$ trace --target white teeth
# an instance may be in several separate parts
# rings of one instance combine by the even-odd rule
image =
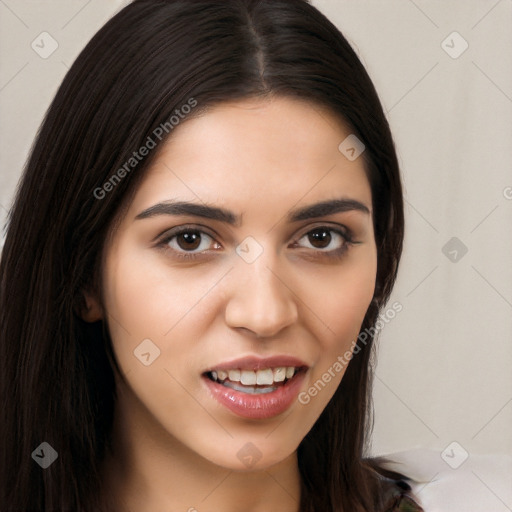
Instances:
[[[241,373],[240,370],[236,369],[234,370],[228,370],[229,380],[236,382],[240,382]]]
[[[278,388],[269,386],[260,388],[257,388],[253,386],[243,386],[239,384],[228,381],[224,382],[224,386],[231,388],[238,391],[250,394],[264,394],[272,392]]]
[[[286,376],[286,367],[279,367],[274,369],[273,374],[273,378],[275,382],[282,382],[285,380]]]
[[[243,370],[241,371],[241,375],[240,382],[244,385],[253,385],[257,383],[257,379],[256,374],[254,371]]]
[[[272,369],[268,369],[262,370],[258,370],[256,373],[256,384],[261,385],[270,385],[274,382]]]
[[[235,369],[211,371],[211,378],[215,381],[226,383],[224,381],[228,382],[239,383],[244,386],[252,386],[256,385],[265,386],[269,386],[275,383],[281,383],[292,378],[296,372],[296,367],[277,367],[275,368],[268,368],[256,371]]]

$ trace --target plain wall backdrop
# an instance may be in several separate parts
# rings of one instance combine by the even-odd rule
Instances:
[[[394,134],[403,175],[406,203],[406,240],[398,280],[388,308],[397,300],[403,308],[381,331],[374,393],[375,417],[373,453],[380,454],[420,447],[442,451],[450,445],[459,453],[512,453],[512,34],[512,0],[389,0],[383,1],[313,0],[313,4],[328,16],[351,42],[376,85]],[[116,12],[129,2],[117,0],[0,0],[0,122],[0,221],[3,225],[28,153],[42,118],[67,70],[90,38]]]

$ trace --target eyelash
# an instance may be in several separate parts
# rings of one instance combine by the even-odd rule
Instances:
[[[342,246],[337,249],[327,251],[319,249],[318,250],[312,249],[314,252],[319,253],[321,257],[325,257],[333,260],[337,260],[341,259],[349,248],[353,245],[360,243],[355,241],[350,230],[345,231],[329,226],[319,225],[311,229],[295,240],[295,243],[316,230],[321,229],[338,234],[343,240]],[[193,253],[189,251],[179,251],[168,246],[169,242],[179,235],[186,233],[194,233],[208,236],[214,240],[212,235],[196,226],[186,225],[175,229],[167,233],[167,236],[158,242],[157,246],[162,248],[165,251],[171,251],[174,257],[184,260],[193,260],[201,257],[203,253]]]

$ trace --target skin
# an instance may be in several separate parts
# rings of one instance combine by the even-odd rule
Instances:
[[[329,401],[342,378],[344,366],[306,406],[296,400],[286,412],[270,419],[245,419],[234,414],[209,395],[200,373],[222,362],[249,355],[267,356],[288,354],[298,357],[310,366],[301,390],[306,392],[353,345],[374,292],[377,258],[372,221],[371,192],[362,157],[350,162],[337,148],[351,132],[328,111],[301,100],[277,97],[223,103],[202,116],[186,120],[176,127],[139,187],[119,227],[104,252],[101,299],[87,293],[87,321],[105,318],[124,379],[117,377],[118,397],[115,411],[113,456],[105,464],[105,488],[115,510],[226,512],[280,510],[286,512],[298,512],[300,492],[296,450]],[[159,202],[175,199],[212,204],[244,216],[239,227],[200,217],[160,215],[136,220],[137,214]],[[366,204],[369,213],[353,210],[291,223],[285,219],[290,210],[343,196]],[[331,230],[331,236],[316,242],[310,233],[319,227],[352,231],[354,241],[339,258],[327,256],[346,242]],[[179,236],[157,246],[169,229],[187,224],[202,231],[197,245],[191,247]],[[236,253],[236,247],[249,235],[263,247],[263,253],[249,264]],[[137,346],[148,337],[160,349],[160,355],[147,367],[133,354]],[[259,461],[249,468],[236,454],[250,441],[262,455]],[[195,253],[196,259],[180,260],[176,253]]]

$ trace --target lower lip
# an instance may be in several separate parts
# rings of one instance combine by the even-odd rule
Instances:
[[[302,371],[298,373],[284,385],[280,386],[274,391],[263,394],[252,394],[240,392],[213,381],[207,377],[203,376],[204,381],[210,392],[216,400],[225,406],[234,413],[242,417],[252,419],[262,419],[271,418],[284,412],[289,408],[296,398],[299,392],[305,376],[305,372]]]

